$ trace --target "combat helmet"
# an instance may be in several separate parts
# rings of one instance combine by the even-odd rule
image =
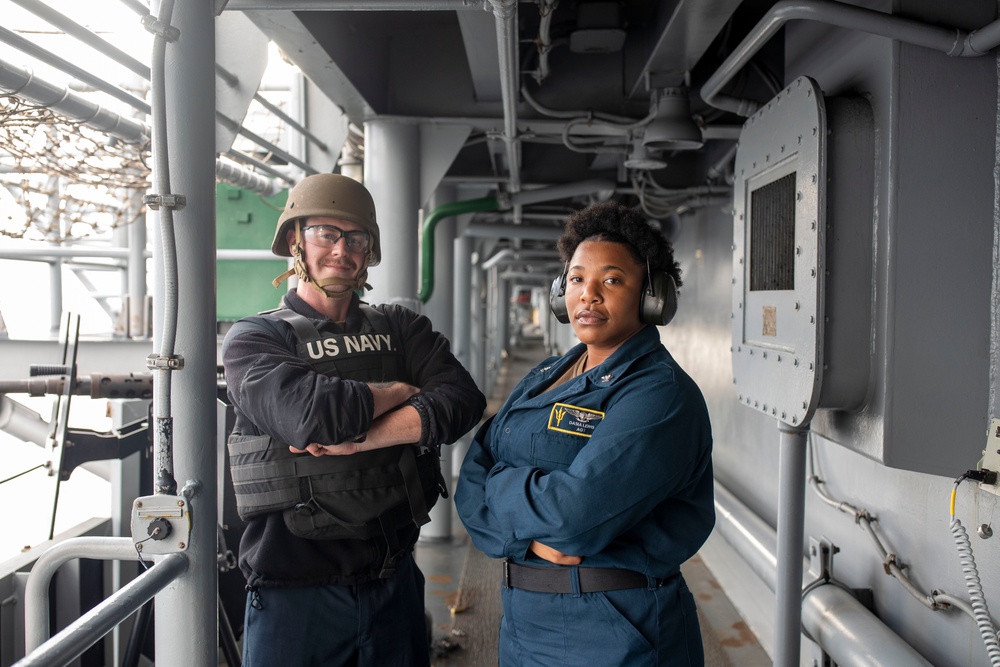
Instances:
[[[360,225],[369,233],[371,240],[369,266],[377,266],[381,259],[379,228],[376,219],[375,205],[371,195],[365,186],[352,178],[338,174],[323,173],[311,175],[302,180],[290,191],[284,208],[278,220],[272,247],[273,254],[285,257],[293,256],[285,241],[287,228],[295,221],[313,216],[320,216],[348,220]]]
[[[381,259],[380,238],[373,198],[365,186],[356,180],[339,174],[324,173],[311,175],[302,180],[290,191],[284,208],[278,220],[271,248],[275,255],[295,258],[294,267],[277,278],[272,282],[276,287],[292,274],[320,289],[327,296],[333,298],[349,296],[351,292],[333,292],[322,289],[330,285],[348,285],[357,289],[363,288],[372,289],[366,283],[367,267],[379,265]],[[355,282],[349,283],[340,278],[331,278],[318,285],[309,277],[307,269],[301,258],[301,221],[314,216],[318,216],[351,221],[361,226],[369,235],[370,243],[362,269]],[[295,242],[292,248],[287,242],[287,232],[295,226]]]

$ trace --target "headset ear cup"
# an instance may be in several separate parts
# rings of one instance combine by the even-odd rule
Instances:
[[[551,311],[559,323],[569,323],[569,318],[565,300],[566,278],[566,274],[562,272],[553,282],[550,290],[549,303]]]
[[[673,319],[677,310],[677,291],[676,284],[672,276],[664,272],[659,272],[651,275],[649,279],[650,283],[644,290],[641,305],[641,318],[643,323],[661,326],[666,325]]]

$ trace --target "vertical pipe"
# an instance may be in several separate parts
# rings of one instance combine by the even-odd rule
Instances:
[[[365,149],[364,182],[374,198],[382,242],[382,263],[370,271],[369,282],[375,289],[372,300],[383,303],[399,303],[420,313],[420,303],[416,295],[419,282],[417,261],[419,242],[418,211],[421,205],[419,190],[419,129],[415,124],[382,119],[365,122]]]
[[[469,370],[480,389],[487,396],[491,395],[485,377],[485,367],[486,353],[484,349],[484,317],[486,305],[486,295],[483,290],[483,273],[477,261],[473,267],[470,278],[472,301],[470,312],[469,359]]]
[[[215,429],[216,422],[215,221],[215,69],[205,63],[215,63],[214,5],[198,0],[177,0],[171,24],[181,32],[178,39],[167,46],[166,63],[167,140],[172,193],[186,196],[186,206],[175,212],[176,250],[185,267],[177,286],[177,352],[183,355],[184,366],[174,377],[174,472],[191,506],[192,529],[186,554],[190,564],[187,573],[158,595],[156,607],[156,664],[161,667],[214,667],[218,665],[217,564],[217,475]]]
[[[59,258],[54,258],[48,263],[50,278],[50,310],[49,314],[50,332],[54,334],[60,330],[63,305],[62,270],[63,260]]]
[[[146,280],[147,270],[144,252],[147,239],[146,219],[142,217],[137,217],[134,222],[128,225],[127,293],[128,297],[127,313],[129,318],[126,333],[129,338],[146,338],[149,328],[149,324],[146,320],[146,297],[147,293]],[[131,205],[129,209],[131,215],[132,210]]]
[[[777,615],[775,631],[775,667],[796,667],[799,663],[801,635],[802,582],[806,469],[806,439],[808,424],[796,428],[779,421],[779,481],[777,526],[778,572],[776,591]]]
[[[472,255],[475,241],[466,235],[458,235],[454,241],[454,254],[453,258],[454,270],[453,334],[452,341],[454,354],[461,364],[472,372],[469,352],[470,348],[472,293]],[[471,435],[466,435],[452,446],[452,475],[457,477],[466,452],[471,442]]]
[[[438,250],[434,256],[434,265],[431,269],[435,276],[435,284],[446,286],[452,283],[453,258],[456,221],[453,216],[440,221],[434,229],[435,245]],[[434,328],[450,340],[454,340],[453,327],[454,292],[449,289],[438,289],[425,304],[425,314],[430,318]],[[452,533],[452,500],[440,500],[430,512],[431,522],[421,529],[420,540],[449,540]],[[427,208],[431,210],[455,200],[456,192],[454,187],[445,185],[438,188],[432,196]],[[443,447],[441,453],[441,471],[447,488],[452,489],[452,461],[453,447]]]

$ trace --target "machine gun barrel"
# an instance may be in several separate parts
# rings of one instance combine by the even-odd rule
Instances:
[[[71,393],[75,395],[87,395],[93,398],[134,398],[148,399],[152,397],[152,373],[111,374],[93,373],[88,377],[78,377],[71,388]],[[48,375],[24,380],[0,380],[0,394],[19,393],[37,397],[52,394],[64,394],[66,375]]]

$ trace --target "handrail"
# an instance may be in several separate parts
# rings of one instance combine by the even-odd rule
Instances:
[[[28,575],[24,595],[25,651],[29,653],[44,643],[49,637],[49,597],[48,593],[51,580],[57,570],[68,561],[83,558],[98,560],[129,560],[137,557],[134,544],[129,537],[105,537],[83,536],[70,539],[53,546],[39,557]]]
[[[186,555],[177,553],[165,556],[148,570],[102,602],[16,663],[13,667],[62,667],[79,656],[111,630],[134,613],[159,592],[188,570],[189,562]]]

